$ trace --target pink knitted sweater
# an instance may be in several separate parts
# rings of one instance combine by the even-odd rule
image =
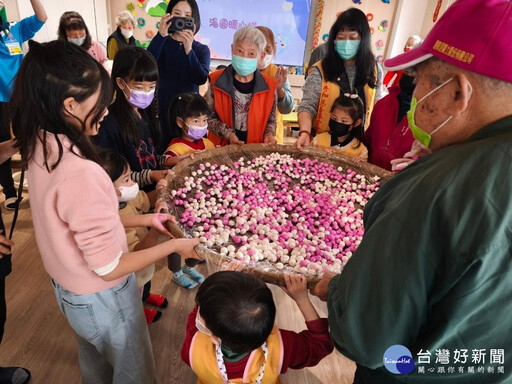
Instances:
[[[70,151],[71,142],[63,135],[58,135],[64,147],[63,156],[58,166],[49,173],[43,163],[43,146],[38,140],[35,151],[35,155],[28,168],[29,193],[36,239],[45,268],[51,277],[64,288],[76,294],[89,294],[110,288],[120,283],[123,278],[108,282],[104,280],[93,271],[110,264],[119,254],[128,251],[124,229],[119,217],[117,197],[112,183],[105,171],[96,163],[82,158]],[[49,165],[54,164],[58,154],[57,143],[54,134],[47,134],[50,156]]]

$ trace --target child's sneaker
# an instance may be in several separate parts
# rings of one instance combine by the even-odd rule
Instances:
[[[198,284],[183,273],[182,271],[177,271],[179,272],[174,273],[174,277],[172,279],[173,282],[187,289],[191,289],[197,286]]]
[[[162,312],[144,307],[144,313],[146,320],[147,324],[150,324],[155,322],[161,318]]]
[[[188,275],[194,280],[198,283],[200,284],[205,280],[204,276],[200,273],[194,268],[190,267],[186,265],[183,265],[182,269],[183,273],[187,274]]]
[[[150,293],[146,300],[144,300],[144,302],[161,308],[166,308],[168,305],[168,301],[164,296],[151,293]]]

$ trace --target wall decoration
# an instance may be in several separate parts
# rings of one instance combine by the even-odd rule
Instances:
[[[370,22],[372,21],[374,17],[372,13],[368,13],[367,15],[367,19],[369,23]]]
[[[325,0],[318,0],[318,2],[315,15],[315,24],[311,50],[315,48],[319,45],[319,41],[318,43],[323,14],[323,13],[325,5]]]
[[[377,51],[381,51],[384,45],[384,41],[381,39],[380,39],[375,42],[375,46]]]
[[[375,31],[374,27],[370,27],[370,31],[371,35],[373,35]]]
[[[352,0],[354,4],[362,4],[361,0]]]
[[[149,0],[146,6],[147,12],[149,16],[162,18],[161,17],[166,13],[167,7],[167,2],[159,0]]]
[[[390,0],[382,0],[382,3],[389,4],[390,2]]]
[[[382,32],[386,32],[389,27],[389,23],[388,20],[382,20],[382,21],[379,26],[378,29]]]
[[[144,18],[140,17],[137,20],[137,24],[139,28],[143,28],[145,26],[146,22]]]
[[[376,57],[376,61],[379,63],[382,63],[384,59],[383,56],[384,55],[379,55]]]
[[[155,35],[155,33],[153,31],[149,30],[148,30],[145,35],[147,35],[145,36],[149,39],[152,39]]]
[[[131,2],[126,5],[126,9],[131,12],[133,12],[135,9],[135,7],[133,3]]]

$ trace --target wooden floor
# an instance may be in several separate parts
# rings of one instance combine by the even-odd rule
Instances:
[[[6,278],[7,316],[7,323],[3,342],[0,346],[0,366],[20,365],[31,370],[33,384],[45,383],[59,384],[80,383],[80,378],[77,354],[77,344],[71,329],[58,309],[50,280],[43,267],[35,240],[28,197],[26,195],[21,207],[14,237],[15,244],[13,252],[13,272]],[[170,274],[164,262],[159,262],[152,283],[152,292],[166,295],[169,301],[169,307],[163,310],[163,316],[158,322],[149,326],[153,345],[159,383],[191,384],[196,382],[195,377],[190,368],[181,361],[180,352],[185,331],[186,319],[193,306],[196,289],[189,291],[178,287],[170,281]],[[283,382],[289,384],[352,383],[355,369],[355,364],[335,351],[315,367],[298,371],[292,370],[282,376]],[[303,319],[295,305],[279,288],[272,287],[277,306],[277,325],[283,328],[299,331],[305,328]],[[6,227],[10,229],[13,213],[4,209],[0,200]],[[325,302],[314,301],[322,316],[326,314]],[[207,265],[199,265],[203,272],[208,274]]]

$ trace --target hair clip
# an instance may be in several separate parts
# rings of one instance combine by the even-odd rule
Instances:
[[[346,93],[345,92],[343,96],[346,97],[353,99],[357,99],[359,96],[356,94]]]

